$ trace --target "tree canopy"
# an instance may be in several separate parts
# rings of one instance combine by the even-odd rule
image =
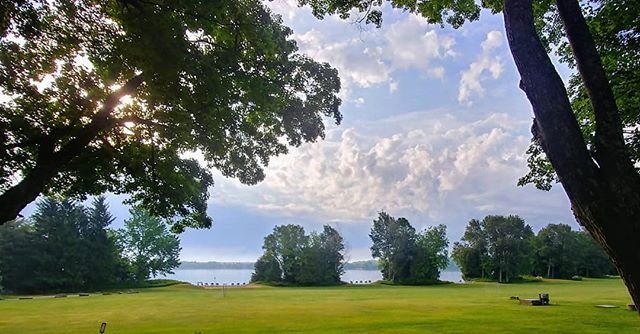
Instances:
[[[524,220],[517,216],[487,216],[481,221],[474,219],[470,221],[463,236],[462,241],[454,243],[453,257],[465,277],[490,277],[502,282],[509,282],[519,275],[530,272],[533,251],[532,244],[534,235],[529,225],[525,224]]]
[[[379,267],[384,279],[395,283],[416,284],[432,283],[438,280],[441,270],[448,266],[448,241],[446,237],[446,226],[442,225],[431,227],[420,233],[416,233],[415,229],[406,218],[401,217],[396,219],[382,210],[373,224],[369,235],[372,241],[371,251],[372,257],[378,259]]]
[[[153,216],[146,210],[140,207],[136,207],[130,210],[131,218],[125,221],[125,228],[118,230],[117,242],[123,251],[122,255],[127,259],[132,269],[131,270],[135,279],[139,281],[145,280],[151,277],[172,273],[172,270],[176,268],[180,265],[179,255],[181,250],[179,238],[168,231],[165,224],[160,218]]]
[[[585,231],[573,231],[569,225],[563,224],[550,224],[539,230],[534,243],[534,274],[551,278],[572,278],[573,276],[598,277],[614,273],[615,269],[606,254]]]
[[[131,209],[132,217],[125,222],[125,227],[117,230],[112,229],[111,225],[114,221],[104,197],[100,196],[94,199],[88,207],[69,199],[48,197],[38,201],[36,211],[31,217],[12,221],[0,227],[0,270],[6,290],[21,293],[36,293],[66,291],[93,290],[117,286],[121,284],[138,283],[151,277],[169,273],[179,265],[179,239],[168,231],[166,225],[160,218],[149,215],[148,211],[138,208]]]
[[[6,289],[18,292],[36,292],[57,291],[100,288],[114,282],[118,279],[116,272],[117,254],[115,254],[114,240],[109,237],[107,228],[113,220],[103,198],[97,198],[88,208],[67,199],[46,198],[38,202],[36,212],[28,219],[14,221],[0,227],[0,270],[3,274]]]
[[[325,225],[321,233],[312,232],[310,235],[306,235],[303,226],[290,224],[275,227],[272,233],[265,237],[263,246],[264,254],[257,260],[251,280],[263,282],[310,285],[340,284],[340,278],[344,270],[344,244],[342,236],[332,227]]]
[[[154,215],[174,219],[174,230],[179,231],[187,226],[208,227],[212,223],[206,212],[207,189],[214,184],[208,168],[214,168],[247,184],[253,184],[265,178],[263,168],[272,156],[286,153],[288,144],[295,146],[324,137],[323,116],[332,117],[337,124],[341,121],[339,91],[340,83],[336,70],[299,54],[295,42],[289,38],[292,32],[258,0],[230,0],[207,2],[160,0],[59,1],[22,0],[5,3],[0,14],[0,95],[0,164],[0,202],[3,208],[0,223],[15,218],[22,208],[42,193],[78,198],[108,192],[130,194],[132,203],[142,204]],[[202,157],[205,164],[193,157],[194,153]]]
[[[487,216],[481,221],[473,219],[468,223],[464,234],[460,241],[454,244],[452,255],[465,278],[477,278],[494,279],[500,282],[509,282],[521,275],[529,275],[568,279],[576,276],[601,277],[615,271],[611,261],[604,252],[586,232],[572,230],[570,226],[565,224],[549,224],[534,235],[530,227],[519,216]]]

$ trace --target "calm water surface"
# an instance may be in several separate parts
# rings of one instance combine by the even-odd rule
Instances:
[[[249,269],[177,269],[174,274],[167,275],[160,278],[165,278],[174,279],[194,284],[201,282],[225,284],[238,283],[249,283],[253,270]],[[374,270],[347,270],[342,276],[342,280],[347,282],[356,281],[367,281],[371,280],[373,282],[382,279],[381,272]],[[444,281],[449,281],[459,283],[462,279],[460,271],[445,271],[441,273],[440,279]]]

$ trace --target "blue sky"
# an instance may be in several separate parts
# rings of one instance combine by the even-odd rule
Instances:
[[[262,240],[276,224],[302,224],[307,231],[320,230],[323,224],[331,224],[345,236],[348,260],[370,259],[368,232],[379,210],[384,210],[394,216],[405,216],[418,229],[439,224],[447,225],[450,244],[460,239],[468,220],[492,214],[518,214],[536,230],[549,223],[568,223],[577,228],[566,196],[559,184],[550,192],[543,192],[530,187],[516,187],[517,179],[526,172],[526,149],[529,142],[532,111],[524,95],[517,87],[519,78],[507,46],[501,16],[484,12],[480,20],[457,30],[428,24],[421,18],[385,7],[383,28],[365,27],[332,17],[317,21],[306,8],[298,8],[292,0],[266,2],[293,30],[301,52],[319,61],[328,62],[338,69],[342,81],[343,123],[336,127],[328,121],[326,140],[291,149],[289,154],[273,159],[266,171],[267,178],[257,186],[245,186],[214,171],[216,186],[210,190],[209,214],[215,219],[211,230],[189,230],[181,235],[182,260],[209,261],[254,261],[261,253]],[[118,219],[116,227],[128,216],[128,209],[121,204],[123,196],[108,196],[112,211]],[[571,70],[558,64],[561,75],[566,79]]]

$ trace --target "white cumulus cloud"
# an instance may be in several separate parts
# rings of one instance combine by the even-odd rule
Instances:
[[[529,142],[526,132],[528,121],[518,120],[507,114],[490,114],[470,121],[454,114],[422,112],[402,115],[373,123],[362,124],[355,128],[335,128],[330,130],[325,141],[304,145],[291,151],[288,155],[274,159],[266,172],[267,176],[263,183],[251,188],[222,189],[235,193],[236,204],[248,206],[265,214],[294,217],[307,217],[327,221],[370,221],[382,209],[398,215],[417,217],[422,221],[439,222],[457,221],[461,230],[468,219],[489,214],[521,214],[527,217],[550,217],[549,212],[561,212],[566,200],[558,200],[561,193],[544,193],[528,188],[515,187],[517,180],[524,172],[526,162],[524,152]],[[229,198],[226,194],[214,189],[218,196]]]
[[[297,42],[301,53],[305,54],[318,61],[327,62],[338,69],[343,88],[340,95],[347,100],[355,87],[366,88],[383,84],[388,84],[390,93],[394,93],[398,86],[398,82],[393,80],[392,75],[395,71],[404,70],[414,70],[433,78],[443,78],[445,74],[445,68],[436,62],[449,57],[455,57],[455,40],[439,31],[437,27],[427,24],[425,20],[414,15],[407,15],[402,19],[378,29],[367,31],[359,31],[347,22],[337,21],[330,21],[336,25],[342,27],[343,35],[329,34],[316,29],[294,34],[293,37]]]
[[[484,88],[482,85],[483,75],[487,70],[494,79],[498,79],[502,73],[504,68],[500,56],[492,56],[492,51],[502,46],[503,40],[502,34],[498,31],[489,31],[486,38],[481,44],[482,52],[475,61],[470,64],[468,69],[462,72],[459,86],[458,99],[459,103],[469,106],[472,104],[471,98],[474,94],[480,97],[484,96]]]

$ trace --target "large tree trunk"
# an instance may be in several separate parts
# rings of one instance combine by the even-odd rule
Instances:
[[[117,107],[124,96],[133,94],[143,81],[142,73],[133,77],[122,87],[108,96],[103,106],[94,117],[91,122],[77,132],[70,141],[57,150],[55,148],[55,142],[46,142],[40,145],[39,151],[35,165],[20,182],[0,195],[0,225],[17,217],[22,209],[35,200],[46,188],[49,183],[64,169],[66,165],[79,155],[100,133],[114,126],[117,122],[111,116],[113,110]]]
[[[609,233],[603,232],[596,226],[584,225],[589,231],[605,248],[614,261],[637,305],[639,305],[640,273],[640,258],[638,248],[632,245],[637,242],[640,231],[640,177],[626,151],[620,117],[614,94],[596,49],[594,41],[577,0],[557,0],[558,10],[576,61],[577,67],[588,93],[592,104],[596,120],[595,144],[596,148],[595,157],[602,172],[603,186],[607,188],[604,192],[611,195],[609,203],[614,209],[617,205],[618,213],[603,222],[614,226]]]
[[[509,45],[521,78],[521,86],[530,102],[536,117],[532,128],[534,136],[540,143],[552,164],[570,200],[575,217],[604,248],[616,265],[635,303],[640,306],[640,245],[635,246],[640,237],[640,182],[636,171],[628,168],[630,161],[619,149],[619,139],[617,133],[621,128],[618,116],[611,116],[618,110],[612,110],[610,104],[598,108],[602,114],[597,120],[601,147],[597,157],[598,165],[592,158],[583,139],[577,122],[570,105],[566,90],[537,35],[533,21],[531,0],[505,0],[504,9],[505,26]],[[590,77],[590,82],[602,85],[602,79]],[[581,71],[591,72],[583,65]]]

